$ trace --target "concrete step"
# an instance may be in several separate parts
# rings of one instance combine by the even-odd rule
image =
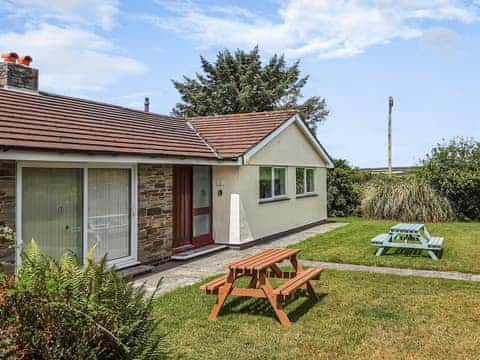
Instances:
[[[212,253],[218,251],[228,248],[228,246],[226,245],[212,244],[213,245],[209,245],[198,248],[193,249],[175,254],[171,257],[172,260],[183,261],[189,260],[194,258]]]
[[[149,273],[153,271],[154,267],[149,265],[137,265],[132,267],[131,267],[120,270],[118,272],[122,277],[126,277],[133,278]]]

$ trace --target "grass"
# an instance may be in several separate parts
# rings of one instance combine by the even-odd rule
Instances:
[[[479,283],[355,272],[345,272],[328,270],[323,273],[321,282],[314,281],[314,286],[321,299],[317,304],[312,303],[305,297],[299,297],[287,305],[286,309],[294,325],[288,329],[280,326],[265,299],[250,299],[230,297],[216,321],[209,321],[207,317],[215,300],[214,296],[205,294],[196,285],[178,289],[156,300],[156,311],[163,319],[161,325],[165,334],[163,346],[177,359],[323,359],[478,359],[480,350],[480,287]]]
[[[351,224],[327,233],[316,236],[290,247],[301,249],[300,257],[304,259],[331,262],[395,267],[464,272],[480,274],[480,223],[455,222],[426,224],[432,236],[445,236],[443,256],[439,261],[432,260],[425,250],[421,253],[403,250],[391,249],[384,255],[380,257],[374,256],[377,248],[371,245],[370,241],[376,234],[388,232],[389,228],[397,222],[384,220],[370,220],[359,218],[338,218],[334,221],[345,222],[350,222]]]

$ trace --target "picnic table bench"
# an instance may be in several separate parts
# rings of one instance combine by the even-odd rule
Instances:
[[[386,253],[389,248],[399,248],[423,250],[427,250],[430,257],[434,260],[438,260],[438,256],[442,250],[444,241],[444,237],[432,237],[424,224],[400,223],[390,228],[389,233],[381,234],[378,235],[371,240],[372,245],[380,247],[379,248],[375,256],[380,256]]]
[[[322,269],[314,268],[310,268],[303,270],[301,265],[296,258],[300,250],[294,249],[267,249],[230,263],[226,265],[229,271],[227,275],[220,277],[202,285],[200,288],[206,291],[207,294],[213,294],[217,295],[217,301],[212,310],[209,317],[211,319],[216,319],[221,309],[229,295],[259,298],[267,298],[271,305],[281,324],[290,327],[291,323],[280,302],[294,295],[297,289],[305,286],[309,296],[314,301],[318,300],[316,293],[310,283],[310,280],[318,280]],[[247,276],[251,278],[247,287],[233,287],[235,280]],[[288,259],[296,271],[282,271],[278,264]],[[274,289],[268,280],[272,278],[286,279],[287,281]]]

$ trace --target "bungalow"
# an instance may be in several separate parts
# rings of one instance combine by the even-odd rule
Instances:
[[[18,262],[20,250],[34,238],[50,256],[57,257],[69,249],[83,259],[91,246],[97,243],[97,257],[108,254],[108,260],[119,268],[163,262],[185,251],[214,244],[239,247],[320,223],[326,219],[326,170],[333,165],[330,157],[296,112],[291,110],[198,117],[184,119],[38,91],[38,70],[13,62],[1,62],[0,70],[0,223],[16,230],[16,250],[9,255]]]

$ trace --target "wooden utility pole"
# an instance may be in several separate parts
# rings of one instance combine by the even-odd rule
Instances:
[[[394,103],[393,98],[392,96],[389,96],[389,100],[388,102],[389,106],[388,121],[388,174],[391,178],[392,174],[392,111]]]

